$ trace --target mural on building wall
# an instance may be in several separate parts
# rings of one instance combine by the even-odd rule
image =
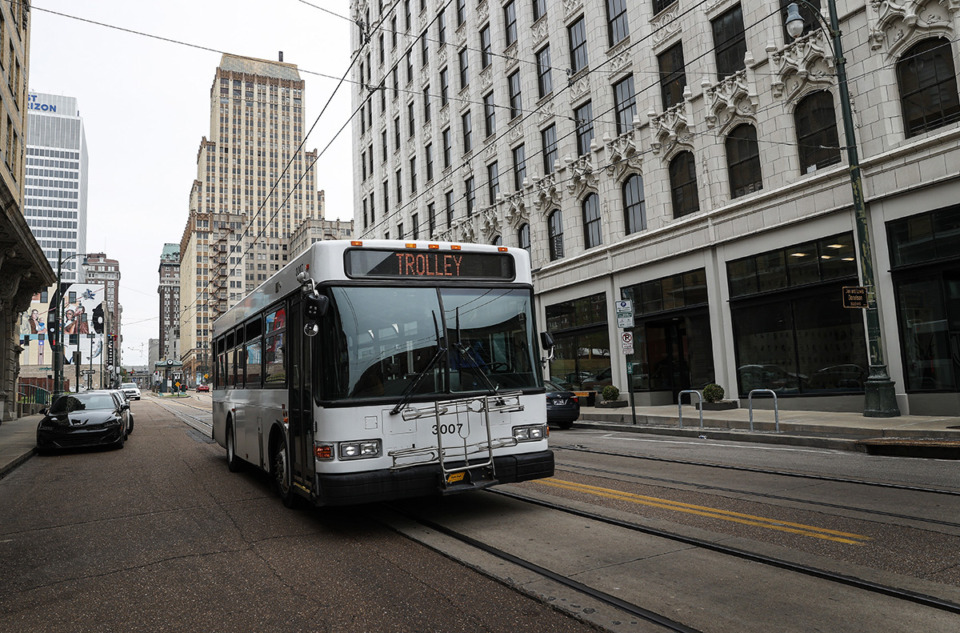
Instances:
[[[103,302],[104,286],[87,284],[63,284],[63,332],[65,344],[64,350],[65,364],[73,364],[74,352],[80,351],[81,364],[100,364],[103,351],[104,315]],[[53,360],[50,343],[55,321],[56,299],[53,293],[44,292],[33,295],[29,310],[21,315],[19,341],[23,351],[21,355],[21,366],[47,366],[52,368]]]

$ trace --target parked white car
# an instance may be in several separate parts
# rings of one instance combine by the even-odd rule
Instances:
[[[131,382],[129,383],[124,383],[121,385],[121,389],[126,395],[128,399],[133,400],[141,400],[141,392],[137,384]]]

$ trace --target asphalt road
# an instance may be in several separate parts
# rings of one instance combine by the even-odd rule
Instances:
[[[593,631],[592,627],[374,523],[362,509],[290,511],[271,493],[266,478],[252,472],[229,474],[222,449],[151,400],[133,402],[137,427],[123,450],[80,452],[35,457],[0,481],[0,631],[265,631],[426,631],[555,632]]]

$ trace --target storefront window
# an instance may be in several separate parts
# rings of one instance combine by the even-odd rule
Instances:
[[[588,391],[600,391],[606,385],[613,384],[610,360],[610,346],[607,330],[606,294],[600,293],[594,295],[546,307],[547,325],[555,340],[554,358],[550,365],[551,380],[569,389]]]
[[[842,285],[857,285],[857,273],[852,234],[846,233],[730,262],[727,268],[731,297],[731,311],[737,360],[738,393],[745,398],[752,389],[771,389],[782,395],[862,391],[868,374],[866,346],[862,312],[842,306]]]

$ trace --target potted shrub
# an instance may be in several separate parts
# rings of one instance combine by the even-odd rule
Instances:
[[[703,410],[725,410],[738,408],[738,402],[730,400],[724,400],[725,391],[719,384],[712,383],[707,385],[702,389],[703,401]]]
[[[596,405],[599,407],[610,408],[623,407],[627,406],[627,402],[624,400],[619,400],[620,392],[618,388],[611,384],[604,386],[601,392],[602,401]]]

